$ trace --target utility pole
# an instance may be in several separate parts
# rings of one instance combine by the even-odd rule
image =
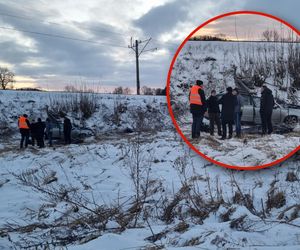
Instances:
[[[136,77],[137,91],[137,95],[140,95],[140,85],[139,70],[139,54],[138,47],[139,43],[138,40],[135,40],[135,46],[136,62]]]
[[[131,49],[135,52],[136,62],[136,79],[137,91],[137,95],[140,95],[140,85],[139,68],[139,59],[140,55],[144,52],[157,50],[157,48],[153,48],[148,50],[145,50],[145,49],[150,42],[151,40],[151,38],[148,39],[143,41],[139,40],[135,40],[134,44],[133,41],[133,40],[131,37],[130,45],[127,47]],[[143,44],[144,42],[144,45],[141,50],[140,52],[139,50],[139,44]]]

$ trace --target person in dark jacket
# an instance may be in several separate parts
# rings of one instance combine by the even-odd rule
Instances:
[[[39,145],[38,146],[37,133],[37,126],[36,126],[37,124],[34,119],[33,119],[31,123],[30,129],[31,139],[32,146],[35,146],[35,142],[37,142],[38,147]]]
[[[41,118],[38,118],[38,122],[36,124],[36,129],[37,141],[39,148],[43,148],[44,146],[44,136],[45,128],[45,124],[46,123],[42,122]]]
[[[51,148],[52,146],[52,137],[53,125],[50,119],[48,117],[46,120],[46,134],[48,139],[48,143]]]
[[[18,125],[20,132],[21,136],[20,147],[21,150],[23,147],[24,141],[25,139],[25,147],[26,149],[29,143],[30,127],[31,125],[28,119],[28,118],[27,114],[23,114],[25,115],[19,117],[18,121]]]
[[[234,115],[234,111],[236,100],[235,96],[232,93],[233,89],[230,87],[227,88],[227,93],[224,95],[222,97],[219,101],[219,105],[220,103],[222,106],[221,116],[222,124],[222,138],[220,139],[225,140],[227,137],[227,124],[228,126],[229,131],[229,135],[228,139],[231,139],[232,137],[233,131]]]
[[[220,136],[222,135],[221,130],[220,111],[218,100],[218,99],[216,96],[216,90],[212,90],[211,92],[211,96],[208,98],[207,102],[208,112],[210,124],[210,133],[213,137],[214,133],[214,126],[216,123],[218,131],[218,135]]]
[[[262,125],[262,134],[265,135],[266,133],[270,134],[273,132],[272,117],[273,110],[274,104],[274,98],[272,92],[267,86],[263,85],[261,89],[260,109],[260,113]]]
[[[236,136],[237,138],[241,138],[241,123],[242,111],[243,103],[242,96],[240,94],[238,89],[236,87],[233,91],[233,95],[235,96],[235,100],[234,115],[234,119],[236,132]]]
[[[191,112],[193,117],[192,130],[192,138],[199,138],[200,136],[200,132],[202,125],[204,114],[206,111],[206,100],[205,93],[203,89],[203,81],[199,80],[197,80],[195,85],[192,86],[189,93],[190,111]]]
[[[64,128],[63,133],[64,131],[64,136],[65,144],[71,144],[71,135],[72,125],[70,119],[69,119],[66,117],[65,116],[64,123]]]

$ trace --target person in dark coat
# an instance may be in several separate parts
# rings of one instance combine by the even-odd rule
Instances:
[[[35,146],[35,142],[37,142],[38,147],[39,146],[37,138],[37,124],[34,119],[33,119],[31,123],[30,129],[31,139],[32,146]]]
[[[274,98],[272,92],[267,86],[263,85],[261,89],[260,109],[260,113],[262,125],[262,134],[265,135],[266,133],[270,134],[273,132],[272,117],[273,110],[274,106]]]
[[[20,147],[21,150],[23,148],[24,140],[25,142],[25,147],[26,149],[29,143],[30,127],[31,125],[28,119],[28,118],[27,114],[23,114],[25,115],[19,117],[18,121],[18,125],[20,132],[21,136]]]
[[[214,126],[216,123],[218,131],[218,135],[220,136],[222,135],[221,130],[220,111],[218,100],[218,99],[216,96],[216,90],[212,90],[211,92],[211,96],[208,98],[207,102],[208,112],[210,124],[210,133],[213,137],[214,133]]]
[[[37,140],[39,148],[43,148],[45,146],[44,143],[44,136],[45,128],[45,124],[46,123],[42,122],[41,118],[38,118],[38,122],[36,124],[36,130]]]
[[[52,136],[53,128],[53,124],[49,118],[47,118],[46,121],[46,133],[48,141],[49,146],[52,147]]]
[[[200,136],[200,132],[202,125],[204,114],[205,113],[207,108],[206,105],[206,100],[205,93],[203,89],[203,81],[199,80],[197,80],[195,85],[192,86],[189,93],[190,111],[191,112],[193,117],[192,130],[192,138],[199,138]]]
[[[222,124],[222,138],[220,139],[225,140],[227,137],[227,124],[228,126],[229,131],[229,135],[228,139],[231,139],[232,137],[233,131],[234,115],[234,111],[236,100],[235,96],[232,93],[233,89],[230,87],[227,88],[227,93],[224,95],[222,97],[219,101],[219,105],[220,103],[222,106],[221,116]]]
[[[238,89],[236,87],[233,91],[233,96],[234,94],[236,101],[235,99],[234,117],[235,126],[236,132],[236,136],[237,138],[241,138],[241,119],[242,115],[243,101],[242,96],[240,94]]]
[[[65,116],[64,123],[64,128],[63,133],[64,131],[64,136],[65,144],[71,144],[71,135],[72,125],[70,119],[69,119],[66,117]]]

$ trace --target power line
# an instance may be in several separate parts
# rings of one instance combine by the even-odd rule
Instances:
[[[26,30],[22,29],[18,29],[9,27],[6,27],[0,26],[0,29],[9,30],[19,31],[22,32],[39,35],[44,36],[57,38],[64,39],[72,40],[77,41],[83,42],[92,43],[104,46],[109,46],[123,48],[128,48],[128,47],[120,45],[108,43],[104,43],[91,40],[82,39],[69,37],[67,36],[53,34],[40,32]]]
[[[88,27],[87,25],[75,23],[73,21],[71,24],[67,22],[60,22],[62,23],[47,21],[37,18],[33,18],[28,16],[24,16],[12,14],[8,14],[6,13],[0,12],[0,15],[3,16],[19,19],[25,20],[30,22],[33,21],[35,22],[38,21],[41,23],[46,23],[51,25],[64,26],[68,25],[68,26],[72,25],[78,28],[81,28],[77,26],[79,26],[86,27],[84,28],[89,30],[101,33],[106,33],[113,34],[126,37],[127,39],[128,37],[129,36],[124,33],[111,31],[96,29]]]
[[[38,21],[42,23],[46,23],[51,25],[64,26],[68,25],[68,26],[72,25],[78,28],[81,28],[77,26],[81,26],[84,27],[87,29],[91,31],[99,32],[100,33],[104,33],[113,34],[125,37],[125,38],[129,36],[128,35],[124,33],[111,31],[96,29],[91,28],[83,24],[81,24],[75,23],[77,24],[71,23],[72,24],[65,22],[60,23],[47,21],[41,19],[24,16],[17,15],[0,12],[0,16],[4,16],[14,18],[20,19],[28,21]],[[174,47],[172,46],[178,47],[178,45],[177,43],[169,42],[163,42],[157,39],[153,38],[152,39],[152,40],[157,42],[158,44],[163,45],[167,47]]]

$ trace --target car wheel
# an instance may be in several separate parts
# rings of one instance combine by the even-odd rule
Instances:
[[[289,116],[287,117],[286,117],[284,122],[289,126],[294,127],[296,126],[298,122],[298,118],[295,116]]]

